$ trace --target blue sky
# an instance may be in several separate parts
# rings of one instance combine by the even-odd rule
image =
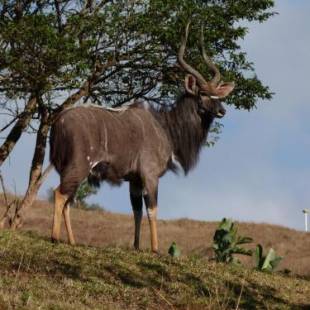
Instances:
[[[235,110],[229,107],[223,122],[224,127],[219,141],[214,147],[203,150],[200,161],[194,171],[186,177],[168,174],[161,179],[159,190],[159,218],[176,218],[185,217],[209,221],[229,217],[242,221],[277,223],[281,225],[302,230],[304,226],[302,209],[310,207],[310,167],[309,163],[310,147],[310,123],[308,119],[310,112],[309,84],[310,60],[309,54],[310,48],[310,1],[294,0],[278,0],[275,9],[280,13],[264,24],[250,24],[249,33],[241,44],[248,55],[249,59],[255,63],[256,72],[261,80],[271,88],[275,95],[272,101],[258,103],[258,108],[250,112]],[[6,183],[12,192],[23,193],[27,184],[28,173],[34,142],[33,137],[25,136],[13,152],[10,158],[2,168]],[[98,194],[89,200],[98,203],[110,211],[130,213],[131,209],[128,194],[128,186],[125,182],[120,188],[112,188],[105,183]],[[45,197],[48,188],[58,186],[58,176],[54,171],[40,191],[40,196]]]

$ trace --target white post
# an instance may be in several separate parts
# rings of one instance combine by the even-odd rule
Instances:
[[[304,209],[303,212],[305,216],[305,230],[307,233],[308,229],[308,217],[309,209]]]

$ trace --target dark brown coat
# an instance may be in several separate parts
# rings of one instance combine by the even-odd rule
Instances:
[[[153,114],[151,110],[137,104],[122,110],[114,110],[91,106],[74,108],[64,111],[53,125],[51,132],[51,161],[60,175],[61,179],[61,193],[72,196],[81,182],[88,177],[94,181],[96,175],[103,180],[107,180],[113,184],[119,184],[123,179],[127,180],[138,175],[142,177],[149,176],[159,177],[165,172],[172,155],[173,150],[165,131]]]
[[[221,82],[219,69],[211,62],[205,51],[202,39],[202,54],[207,65],[214,73],[214,77],[210,82],[206,81],[202,75],[184,60],[184,55],[189,29],[188,23],[178,54],[178,61],[181,67],[190,74],[185,77],[185,94],[180,97],[172,107],[168,107],[157,110],[137,103],[119,111],[97,107],[78,107],[62,112],[52,127],[50,143],[51,147],[50,158],[61,178],[60,186],[55,190],[55,203],[52,239],[59,240],[60,232],[61,215],[63,214],[70,244],[75,244],[71,227],[68,204],[72,199],[80,183],[87,177],[92,184],[99,185],[100,181],[107,181],[113,184],[119,184],[122,180],[130,181],[130,195],[135,221],[135,234],[134,245],[138,250],[139,246],[143,197],[146,207],[149,220],[151,236],[151,247],[153,252],[158,252],[157,224],[156,226],[158,185],[159,178],[169,169],[176,171],[179,164],[186,174],[197,162],[200,150],[206,139],[208,131],[214,118],[224,116],[225,110],[222,105],[220,99],[225,98],[234,89],[234,84]]]

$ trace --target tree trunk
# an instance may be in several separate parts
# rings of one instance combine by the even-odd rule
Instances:
[[[36,198],[38,190],[52,167],[51,165],[42,173],[48,134],[50,125],[49,114],[45,110],[41,115],[41,119],[39,128],[37,134],[36,144],[31,167],[30,172],[29,183],[28,188],[24,197],[20,205],[16,209],[14,217],[11,223],[11,228],[15,229],[21,226],[23,217],[21,211],[31,206]]]
[[[5,227],[5,223],[10,221],[10,219],[9,212],[11,208],[16,201],[14,200],[10,202],[9,201],[7,195],[5,186],[3,178],[1,172],[0,173],[0,179],[3,195],[4,202],[6,209],[2,216],[0,220],[0,229],[2,229]]]
[[[21,203],[16,207],[15,212],[13,219],[10,223],[10,227],[14,230],[21,227],[23,225],[24,211],[26,208],[31,207],[35,200],[37,196],[37,194],[42,184],[48,175],[49,173],[53,168],[54,167],[50,164],[45,170],[42,174],[39,179],[35,180],[32,181],[29,185],[26,193]]]
[[[7,137],[4,143],[1,145],[0,150],[0,167],[3,163],[7,158],[21,136],[23,131],[27,128],[32,118],[32,116],[36,108],[37,102],[36,98],[33,96],[31,96],[25,107],[24,111],[21,114],[18,120],[13,127]]]

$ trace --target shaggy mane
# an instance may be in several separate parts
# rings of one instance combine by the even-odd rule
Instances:
[[[198,162],[200,150],[206,140],[208,131],[214,118],[211,114],[199,114],[199,110],[197,98],[187,94],[182,94],[176,101],[172,107],[163,107],[157,110],[153,109],[154,114],[165,130],[173,146],[174,154],[181,165],[186,175],[194,166]]]

